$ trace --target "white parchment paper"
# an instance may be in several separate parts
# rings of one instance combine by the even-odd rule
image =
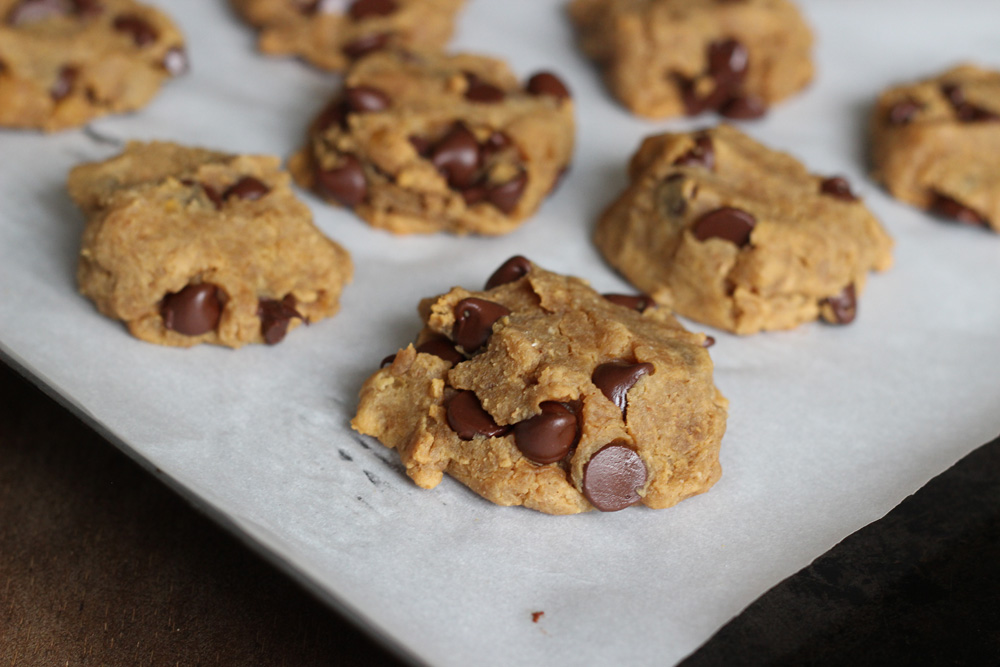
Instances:
[[[576,93],[579,149],[565,184],[533,220],[504,238],[393,237],[304,193],[322,229],[351,250],[358,270],[337,317],[296,331],[277,347],[167,349],[137,341],[76,293],[73,272],[83,220],[63,190],[66,172],[79,161],[105,158],[119,149],[98,139],[165,139],[237,152],[290,155],[339,79],[292,60],[265,59],[254,52],[254,34],[219,0],[157,2],[176,17],[188,38],[194,71],[167,86],[153,105],[137,115],[99,120],[90,129],[54,135],[0,131],[0,350],[98,425],[126,450],[325,595],[419,658],[434,665],[669,665],[683,658],[756,597],[860,527],[878,518],[936,474],[1000,431],[1000,236],[940,222],[889,198],[865,176],[865,127],[874,96],[887,85],[925,76],[965,59],[1000,67],[1000,5],[993,1],[817,0],[800,2],[817,34],[817,78],[807,91],[743,128],[769,145],[790,151],[816,172],[846,175],[896,238],[896,268],[871,278],[852,327],[809,326],[742,339],[715,331],[716,380],[733,407],[721,454],[725,475],[713,491],[668,510],[558,517],[490,505],[449,479],[433,492],[417,489],[402,472],[395,454],[349,430],[359,385],[383,357],[408,342],[417,331],[416,302],[458,284],[476,287],[507,257],[522,252],[549,269],[581,275],[603,292],[630,289],[600,259],[588,240],[597,215],[625,184],[625,163],[643,135],[704,125],[713,120],[646,122],[632,117],[609,98],[591,65],[576,51],[560,0],[471,0],[460,21],[454,47],[504,56],[522,76],[547,67],[560,72]]]

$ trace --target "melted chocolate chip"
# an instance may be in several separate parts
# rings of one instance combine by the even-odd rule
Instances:
[[[488,192],[486,187],[482,185],[474,185],[470,187],[462,189],[460,192],[466,205],[470,207],[487,200]]]
[[[506,94],[502,89],[494,85],[481,80],[475,75],[467,74],[468,86],[465,94],[465,98],[470,101],[478,103],[491,104],[499,103],[505,99]]]
[[[610,401],[619,407],[624,419],[627,408],[627,393],[641,377],[654,372],[653,364],[647,362],[634,364],[623,361],[612,361],[597,366],[592,375],[592,381]]]
[[[728,89],[735,89],[741,84],[747,72],[749,61],[749,55],[745,46],[739,41],[735,39],[728,39],[710,43],[707,50],[708,64],[708,72],[715,80],[718,87],[724,87]]]
[[[104,8],[98,0],[70,0],[77,14],[83,16],[93,16],[102,13]]]
[[[376,88],[368,86],[348,87],[344,92],[344,97],[347,108],[352,112],[357,113],[367,113],[383,111],[389,107],[391,103],[390,97],[380,90]]]
[[[540,404],[541,413],[514,425],[513,429],[515,444],[525,457],[536,463],[543,464],[553,463],[563,459],[577,441],[579,433],[576,415],[561,403],[548,401]]]
[[[551,72],[539,72],[529,78],[526,85],[526,89],[528,93],[536,96],[549,96],[560,100],[572,98],[569,90],[562,80]]]
[[[743,120],[755,119],[764,116],[767,111],[767,107],[763,100],[759,97],[751,94],[741,94],[733,97],[720,106],[719,113],[728,118]]]
[[[133,41],[136,46],[141,47],[155,43],[158,38],[158,34],[154,27],[142,17],[131,14],[123,14],[115,18],[112,25],[115,30],[121,32],[131,35]]]
[[[430,152],[432,145],[430,141],[427,138],[419,136],[410,136],[409,141],[419,155],[426,157]]]
[[[447,361],[454,365],[460,363],[466,359],[447,338],[441,337],[424,342],[415,348],[417,352],[422,353],[431,354]]]
[[[345,105],[344,100],[338,98],[329,103],[320,113],[313,122],[312,132],[317,133],[322,133],[334,126],[343,126],[345,122],[347,113],[345,109]]]
[[[583,481],[583,493],[596,509],[607,512],[620,510],[638,502],[641,498],[637,492],[646,482],[647,470],[641,458],[633,449],[616,441],[604,447],[594,454],[585,466]]]
[[[951,105],[956,107],[966,102],[964,92],[959,85],[950,83],[945,83],[941,85],[940,89],[942,93],[948,100]]]
[[[79,71],[75,66],[67,65],[61,69],[54,84],[50,89],[50,96],[56,103],[69,96],[79,75]]]
[[[528,259],[520,255],[516,255],[507,260],[490,276],[485,285],[485,289],[489,290],[501,285],[513,282],[530,273],[532,265]]]
[[[905,99],[891,106],[887,113],[886,119],[888,124],[896,126],[900,126],[905,125],[912,121],[918,112],[922,110],[923,106],[913,99]]]
[[[218,191],[210,185],[205,184],[201,184],[201,187],[206,196],[214,205],[216,209],[221,209],[223,204],[223,198]]]
[[[282,341],[285,337],[292,318],[303,319],[302,315],[297,311],[295,297],[290,294],[279,300],[259,298],[257,314],[261,321],[261,333],[267,345],[273,345]]]
[[[395,354],[385,356],[380,363],[380,368],[383,368],[392,364],[395,360],[397,355]]]
[[[477,436],[494,437],[502,436],[508,432],[509,427],[499,426],[488,412],[484,410],[475,392],[466,390],[458,393],[450,400],[446,408],[446,416],[448,424],[461,440],[471,440]]]
[[[964,92],[958,84],[942,84],[941,89],[942,94],[946,97],[956,112],[958,119],[962,122],[987,122],[1000,120],[1000,115],[977,106],[970,103],[966,100]]]
[[[518,175],[505,183],[493,186],[488,190],[487,197],[490,203],[506,215],[511,214],[514,210],[522,197],[527,185],[527,174],[522,170]]]
[[[696,238],[700,241],[704,241],[710,238],[719,238],[730,242],[739,247],[743,247],[748,244],[751,232],[756,223],[756,219],[749,213],[740,209],[729,207],[724,207],[709,212],[701,216],[692,226],[692,230]]]
[[[495,131],[488,137],[486,141],[481,147],[482,156],[484,160],[513,145],[512,140],[505,134],[499,131]]]
[[[631,295],[623,294],[609,293],[601,295],[607,300],[618,305],[637,311],[641,313],[649,308],[657,306],[655,301],[647,295]]]
[[[977,226],[982,225],[986,225],[986,219],[973,209],[952,198],[940,193],[934,193],[934,198],[931,203],[929,208],[932,212],[945,217],[953,219],[965,224]]]
[[[186,50],[182,47],[176,46],[168,49],[165,54],[161,63],[164,69],[172,76],[179,76],[187,73],[190,69],[190,65]]]
[[[698,136],[695,140],[695,145],[688,151],[674,161],[672,165],[687,167],[698,167],[710,170],[714,170],[715,162],[715,157],[713,144],[711,139],[707,136]]]
[[[22,0],[9,11],[6,17],[6,24],[13,26],[18,26],[43,20],[52,17],[69,14],[72,8],[66,0]]]
[[[352,59],[356,59],[373,52],[383,49],[388,43],[391,37],[391,33],[378,33],[376,34],[371,34],[360,37],[342,47],[342,52],[348,57]]]
[[[823,302],[829,306],[832,317],[831,323],[843,325],[853,322],[856,316],[857,308],[855,287],[853,283],[845,287],[840,294],[826,298]]]
[[[691,116],[699,114],[704,111],[707,107],[703,100],[696,93],[693,80],[686,78],[679,74],[674,74],[673,77],[680,93],[685,110],[685,114]]]
[[[350,208],[354,207],[363,202],[367,195],[367,182],[363,166],[357,158],[351,155],[344,155],[341,166],[328,170],[316,169],[317,188],[322,195],[333,199]]]
[[[354,21],[358,21],[373,17],[390,15],[399,8],[395,0],[356,0],[351,6],[349,10],[349,15]]]
[[[211,283],[190,284],[178,292],[167,294],[163,299],[160,306],[160,312],[165,328],[187,336],[198,336],[214,330],[219,323],[222,307],[218,288]]]
[[[714,337],[706,335],[701,345],[705,348],[709,348],[715,345],[716,341]]]
[[[453,309],[455,321],[451,338],[468,353],[472,353],[482,347],[491,336],[493,324],[498,320],[510,314],[510,310],[501,304],[474,297],[469,297],[458,302]]]
[[[248,200],[252,201],[260,199],[270,192],[270,188],[264,183],[258,179],[253,177],[248,176],[242,178],[227,189],[223,195],[223,199],[228,199],[231,197],[236,197],[243,200]]]
[[[823,180],[820,184],[820,192],[838,199],[849,202],[854,202],[858,200],[851,190],[849,182],[844,177],[835,176]]]
[[[481,163],[481,153],[475,135],[462,124],[457,123],[433,149],[430,158],[435,167],[446,177],[450,186],[461,189],[472,186],[475,181],[476,173]]]

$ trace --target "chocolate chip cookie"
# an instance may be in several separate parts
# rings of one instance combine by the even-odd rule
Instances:
[[[182,37],[174,23],[163,13],[151,7],[128,0],[0,0],[0,126],[19,128],[38,128],[49,131],[78,126],[105,114],[132,111],[143,107],[153,98],[165,80],[183,73],[189,68]]]
[[[705,336],[684,330],[666,309],[655,307],[649,299],[599,294],[580,279],[549,273],[518,255],[499,267],[480,292],[456,287],[443,296],[422,301],[419,310],[425,325],[416,342],[383,361],[383,367],[364,383],[353,428],[398,451],[408,475],[422,488],[434,488],[446,472],[485,498],[500,505],[521,505],[550,514],[569,514],[592,510],[616,511],[637,503],[660,509],[707,490],[720,478],[719,446],[725,430],[728,403],[714,385]]]
[[[729,118],[746,119],[762,116],[768,107],[802,89],[812,79],[811,31],[794,5],[785,0],[575,0],[569,4],[569,13],[578,30],[582,50],[602,67],[608,85],[617,98],[635,114],[655,118],[697,114],[713,110]]]
[[[290,160],[289,167],[298,183],[334,203],[349,207],[370,224],[399,234],[447,231],[458,233],[499,234],[510,232],[535,212],[568,167],[574,144],[573,104],[567,86],[552,72],[538,72],[522,83],[500,60],[467,54],[444,56],[380,52],[361,60],[346,75],[344,88],[311,125],[305,147]]]
[[[789,155],[769,149],[730,126],[723,126],[685,134],[665,134],[647,138],[633,157],[630,168],[631,185],[603,215],[595,232],[595,242],[610,264],[634,284],[685,317],[739,334],[793,327],[820,317],[831,323],[846,324],[854,320],[859,296],[869,270],[885,270],[891,265],[891,240],[844,178],[813,175]]]
[[[68,192],[87,215],[77,276],[80,289],[105,315],[125,321],[133,335],[148,342],[185,347],[207,342],[236,348],[248,343],[280,343],[291,328],[331,316],[338,310],[341,289],[351,279],[352,267],[348,252],[322,235],[312,222],[311,212],[292,194],[289,175],[279,169],[279,158],[264,156],[238,156],[166,143],[130,143],[122,154],[104,162],[81,165],[70,171]]]
[[[455,16],[465,0],[232,0],[233,4],[248,22],[260,29],[259,50],[272,55],[296,55],[319,67],[336,71],[344,70],[355,60],[375,51],[387,48],[400,48],[417,51],[438,51],[444,48],[451,35]]]
[[[932,212],[940,216],[970,225],[986,226],[1000,232],[1000,73],[970,65],[961,65],[929,79],[888,89],[879,97],[871,119],[872,151],[875,178],[881,181],[894,197]]]

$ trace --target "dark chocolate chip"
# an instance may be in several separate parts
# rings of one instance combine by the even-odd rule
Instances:
[[[516,255],[507,260],[490,276],[485,285],[485,289],[489,290],[501,285],[513,282],[530,273],[532,265],[528,259],[520,255]]]
[[[68,65],[61,69],[55,82],[50,90],[50,95],[55,102],[58,102],[69,96],[78,77],[79,71],[76,67]]]
[[[94,16],[103,12],[103,7],[99,0],[70,0],[77,14],[83,16]]]
[[[918,112],[922,110],[922,105],[913,99],[905,99],[891,106],[887,113],[886,119],[888,124],[898,126],[905,125],[911,122]]]
[[[397,355],[396,354],[392,354],[383,358],[380,364],[380,368],[383,368],[387,366],[392,364],[395,360]]]
[[[820,192],[822,193],[844,201],[853,202],[857,201],[858,197],[854,195],[850,188],[849,182],[844,177],[835,176],[823,180],[820,184]]]
[[[516,445],[524,456],[535,463],[544,464],[554,463],[564,458],[576,442],[578,437],[578,425],[576,415],[560,402],[547,401],[540,404],[541,413],[514,425],[513,432]]]
[[[992,122],[1000,120],[1000,115],[993,112],[971,104],[972,103],[964,103],[956,107],[956,112],[959,120],[966,123],[987,122]]]
[[[257,314],[261,321],[261,333],[267,345],[273,345],[282,341],[285,337],[292,318],[303,319],[302,315],[297,311],[295,297],[290,294],[279,300],[259,298]]]
[[[691,116],[699,114],[706,110],[706,106],[703,100],[696,93],[693,80],[687,78],[677,73],[672,75],[676,85],[678,87],[685,110],[685,114]]]
[[[751,94],[741,94],[733,97],[720,106],[719,113],[728,118],[743,120],[755,119],[764,116],[767,111],[767,107],[763,100],[759,97]]]
[[[695,139],[695,145],[688,151],[674,161],[672,165],[687,167],[698,167],[710,170],[714,170],[715,162],[715,157],[713,144],[711,139],[707,136],[700,136]]]
[[[571,93],[563,81],[551,72],[539,72],[529,78],[526,85],[526,90],[531,94],[537,96],[549,96],[561,100],[571,98]]]
[[[451,338],[468,353],[472,353],[484,345],[492,334],[492,328],[494,323],[501,318],[510,314],[510,310],[501,304],[474,297],[469,297],[458,302],[453,310],[455,321]]]
[[[986,219],[973,209],[948,196],[938,193],[934,193],[934,198],[929,207],[932,212],[945,217],[953,219],[965,224],[972,225],[986,225]]]
[[[629,447],[616,441],[604,447],[594,454],[584,468],[583,491],[585,496],[596,509],[607,512],[621,510],[638,502],[641,498],[637,492],[646,482],[647,472],[645,465],[637,453]]]
[[[705,348],[709,348],[715,345],[716,341],[714,337],[706,335],[702,345]]]
[[[490,414],[484,410],[475,392],[466,390],[458,393],[449,401],[446,410],[446,417],[449,425],[462,440],[471,440],[477,436],[494,437],[502,436],[509,431],[509,427],[498,425]]]
[[[154,43],[158,38],[158,34],[154,27],[142,17],[131,14],[124,14],[116,17],[113,22],[113,28],[117,31],[131,35],[133,41],[136,46],[141,47]]]
[[[201,184],[201,187],[206,196],[214,205],[216,209],[221,209],[223,202],[223,196],[213,187],[206,184]]]
[[[856,316],[857,308],[855,287],[853,283],[845,287],[840,294],[829,297],[823,301],[830,307],[831,313],[833,317],[832,323],[844,325],[853,322]]]
[[[433,149],[430,158],[435,167],[445,176],[452,187],[461,189],[472,186],[476,179],[476,173],[481,163],[481,152],[475,135],[462,124],[457,123]]]
[[[505,133],[498,131],[494,131],[487,139],[485,143],[481,146],[481,150],[484,160],[493,155],[513,145],[512,141]]]
[[[626,414],[628,392],[642,376],[655,372],[652,364],[647,362],[635,364],[623,361],[612,361],[597,366],[592,375],[592,381],[602,392],[607,398],[618,406],[622,412],[623,418]]]
[[[344,155],[341,165],[329,170],[316,169],[317,188],[322,195],[336,200],[345,206],[352,208],[364,201],[367,195],[367,182],[363,166],[357,158],[351,155]]]
[[[739,41],[735,39],[727,39],[710,43],[707,50],[708,60],[708,71],[719,87],[734,89],[738,87],[745,77],[749,62],[749,55],[745,46]]]
[[[180,46],[176,46],[168,49],[165,54],[161,63],[164,69],[172,76],[179,76],[187,73],[190,69],[190,65],[186,50]]]
[[[383,111],[389,107],[391,103],[390,97],[380,90],[376,88],[368,86],[358,86],[348,88],[343,92],[347,107],[351,112],[360,113],[367,113]]]
[[[607,300],[618,305],[637,311],[641,313],[649,308],[657,306],[655,301],[646,294],[636,295],[609,293],[601,295]]]
[[[511,214],[514,210],[522,197],[527,185],[527,174],[522,170],[518,175],[506,182],[489,188],[487,196],[490,203],[506,215]]]
[[[223,196],[223,200],[234,196],[240,199],[253,201],[261,198],[270,192],[270,188],[264,183],[258,179],[253,177],[248,176],[242,178],[226,190]]]
[[[942,93],[948,100],[951,105],[955,107],[965,103],[966,99],[964,93],[958,84],[945,83],[941,85],[940,89]]]
[[[471,79],[465,94],[465,98],[470,101],[478,103],[491,104],[502,102],[506,96],[505,92],[499,87],[477,79]]]
[[[417,352],[422,353],[431,354],[447,361],[454,365],[460,363],[466,359],[447,338],[441,337],[424,342],[415,348]]]
[[[427,138],[419,136],[410,136],[409,141],[419,155],[426,157],[429,153],[432,146],[431,142]]]
[[[342,47],[342,52],[348,57],[352,59],[356,59],[373,52],[383,49],[389,42],[391,35],[390,33],[375,33],[360,37]]]
[[[219,323],[222,307],[218,288],[210,283],[190,284],[178,292],[167,294],[161,302],[160,311],[165,328],[187,336],[198,336],[214,330]]]
[[[396,0],[356,0],[351,6],[349,10],[349,15],[353,20],[358,21],[372,17],[389,15],[395,12],[398,8]]]
[[[739,247],[745,246],[749,241],[751,232],[756,223],[756,219],[746,211],[731,207],[723,207],[706,213],[696,220],[692,227],[695,237],[700,241],[704,241],[710,238],[719,238],[730,242]]]
[[[488,192],[486,187],[482,185],[473,185],[460,191],[466,206],[472,206],[487,200]]]
[[[66,0],[22,0],[9,11],[6,17],[6,24],[13,26],[18,26],[31,23],[49,18],[69,14],[72,8]]]
[[[313,122],[312,132],[317,133],[322,133],[334,126],[343,126],[346,118],[346,114],[343,100],[336,99],[325,107],[316,118]]]

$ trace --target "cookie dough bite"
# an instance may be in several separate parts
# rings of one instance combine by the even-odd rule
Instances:
[[[685,317],[738,334],[790,328],[821,317],[832,324],[848,324],[855,319],[858,299],[869,271],[887,269],[891,264],[891,239],[844,178],[814,175],[790,155],[769,149],[728,125],[689,133],[664,134],[647,138],[631,160],[629,188],[603,213],[593,239],[608,262],[637,287]]]
[[[878,99],[871,120],[873,174],[894,197],[943,217],[967,224],[984,226],[1000,232],[1000,72],[969,65],[962,65],[928,79],[887,89]]]
[[[465,0],[232,0],[232,4],[247,21],[259,29],[259,49],[268,55],[295,55],[318,67],[335,71],[343,71],[355,60],[375,51],[387,48],[400,48],[417,51],[441,51],[451,37],[456,14],[463,5]]]
[[[166,14],[151,7],[129,0],[0,0],[0,126],[54,131],[82,125],[99,116],[136,110],[145,106],[156,94],[164,81],[187,71],[188,63],[183,38],[175,25]]]
[[[719,448],[725,429],[728,403],[714,385],[705,336],[685,331],[666,309],[653,306],[648,299],[601,296],[580,279],[550,273],[518,255],[502,265],[479,291],[456,288],[441,296],[424,300],[418,308],[425,325],[415,342],[384,361],[383,367],[364,383],[353,428],[397,450],[409,476],[422,488],[434,488],[448,473],[486,499],[501,505],[520,505],[551,514],[572,514],[591,510],[616,511],[637,503],[660,509],[707,490],[720,478]]]
[[[575,0],[568,5],[569,15],[577,29],[582,50],[602,68],[609,89],[631,112],[654,119],[716,111],[729,118],[746,119],[761,117],[769,107],[804,88],[813,76],[811,31],[792,2],[784,0]]]
[[[292,194],[289,175],[279,169],[279,158],[267,156],[241,156],[167,143],[130,143],[122,154],[103,162],[80,165],[69,173],[68,191],[87,216],[77,274],[79,288],[105,315],[124,321],[133,335],[148,342],[183,347],[207,342],[237,348],[247,343],[277,344],[294,327],[334,315],[338,309],[340,292],[351,277],[352,265],[348,253],[314,227],[309,209]]]
[[[399,52],[381,52],[364,58],[347,72],[344,87],[310,126],[305,146],[291,158],[288,166],[299,184],[318,193],[328,201],[351,208],[370,225],[400,234],[447,232],[495,235],[510,232],[536,211],[569,166],[574,144],[574,111],[570,92],[562,80],[550,72],[538,72],[521,83],[503,61],[476,55],[416,55]]]

